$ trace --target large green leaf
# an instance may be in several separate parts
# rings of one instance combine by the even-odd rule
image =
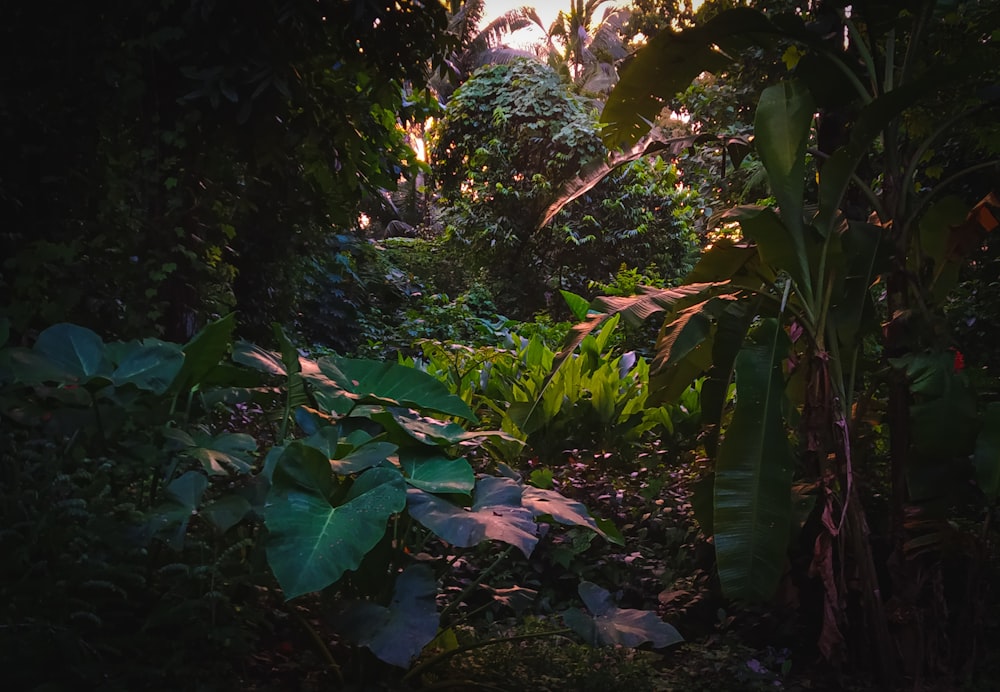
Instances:
[[[4,366],[8,369],[10,378],[21,383],[33,385],[47,383],[57,383],[62,384],[77,383],[81,380],[78,375],[54,362],[49,357],[28,348],[20,347],[9,347],[0,352]]]
[[[559,290],[575,319],[580,320],[584,320],[589,310],[589,301],[585,298],[572,292],[565,290]]]
[[[913,500],[920,501],[942,496],[953,482],[954,468],[947,460],[959,458],[965,459],[976,451],[978,445],[977,434],[980,424],[977,416],[975,395],[964,373],[955,371],[955,354],[948,352],[935,353],[917,353],[889,360],[893,366],[905,368],[911,394],[910,417],[913,446],[912,456],[906,470],[908,491]]]
[[[313,380],[329,383],[334,389],[333,395],[335,399],[343,399],[343,403],[334,409],[343,414],[354,404],[351,398],[331,384],[328,379],[320,375],[316,364],[301,357],[280,326],[275,324],[273,329],[281,349],[280,353],[264,349],[252,343],[241,341],[234,342],[232,359],[236,362],[273,376],[285,377],[286,399],[287,406],[290,411],[309,403],[304,384],[306,376]],[[329,400],[329,395],[324,400]]]
[[[662,110],[702,72],[715,72],[727,66],[749,40],[763,41],[767,35],[775,33],[776,29],[763,14],[755,10],[739,8],[721,13],[705,24],[679,33],[666,30],[651,38],[624,69],[602,112],[603,138],[610,149],[630,147],[648,132]]]
[[[715,299],[710,299],[679,311],[676,318],[663,326],[657,341],[656,355],[652,367],[653,371],[679,363],[710,336],[713,324],[712,316],[705,309]]]
[[[458,547],[472,547],[487,539],[503,541],[520,549],[526,557],[530,555],[538,540],[536,533],[537,529],[532,512],[521,504],[522,489],[512,478],[482,477],[476,482],[474,503],[471,508],[462,507],[417,488],[410,488],[407,492],[407,506],[411,516],[446,541]]]
[[[264,349],[257,345],[246,341],[239,340],[234,343],[232,357],[233,361],[273,376],[283,377],[288,375],[280,353]]]
[[[706,430],[704,441],[706,451],[710,457],[714,458],[716,454],[721,422],[732,378],[735,360],[742,347],[745,336],[756,314],[747,301],[731,301],[718,316],[715,335],[712,345],[712,364],[700,389],[701,421]]]
[[[282,363],[287,372],[286,393],[286,411],[291,411],[298,407],[309,403],[302,374],[302,364],[303,360],[279,323],[273,323],[272,328],[281,349]]]
[[[589,612],[589,616],[577,609],[570,609],[561,614],[567,625],[592,646],[615,646],[636,647],[649,643],[656,649],[683,642],[683,638],[673,626],[661,620],[655,611],[618,608],[613,602],[608,591],[590,582],[582,581],[577,589]]]
[[[755,601],[766,600],[773,595],[784,569],[791,517],[791,453],[781,412],[784,386],[781,365],[789,346],[789,339],[775,319],[765,319],[752,331],[735,361],[736,385],[736,407],[720,447],[716,468],[713,519],[718,570],[722,587],[728,597]]]
[[[792,239],[801,255],[801,241],[797,238],[802,234],[803,218],[803,197],[805,181],[805,156],[810,134],[811,124],[816,108],[810,93],[800,82],[793,80],[781,82],[765,89],[759,100],[755,120],[755,142],[758,154],[767,172],[770,185],[777,200],[782,219],[791,232]]]
[[[406,505],[405,481],[396,469],[384,467],[370,468],[356,479],[342,504],[332,506],[329,496],[332,486],[332,475],[328,461],[320,451],[294,442],[287,448],[274,469],[271,488],[268,494],[265,521],[270,533],[266,550],[268,562],[287,598],[323,589],[339,580],[345,571],[357,569],[364,557],[384,535],[388,519]]]
[[[158,395],[166,392],[176,377],[184,362],[184,354],[180,347],[174,344],[152,340],[149,344],[138,345],[127,352],[110,377],[116,387],[131,383],[140,389],[151,391]]]
[[[860,347],[860,335],[867,316],[875,317],[870,290],[883,262],[886,249],[882,242],[884,230],[871,224],[850,222],[841,237],[841,244],[845,258],[845,274],[840,288],[830,306],[830,323],[836,330],[842,349],[842,355],[849,354]]]
[[[202,509],[199,514],[206,518],[220,531],[224,533],[242,520],[254,510],[251,503],[245,496],[237,494],[230,494],[222,497]]]
[[[724,237],[713,242],[711,246],[702,252],[692,271],[685,277],[684,284],[710,283],[729,281],[752,274],[755,284],[761,283],[757,272],[761,271],[759,252],[756,245],[744,241],[740,243]]]
[[[473,412],[462,399],[450,393],[445,385],[432,376],[419,370],[394,363],[331,356],[320,359],[319,364],[321,372],[337,385],[363,399],[375,400],[384,404],[431,410],[463,418],[473,422],[477,420]]]
[[[784,216],[780,217],[772,210],[766,207],[748,206],[739,206],[722,213],[722,220],[739,222],[744,235],[755,242],[762,262],[771,268],[776,274],[783,271],[790,275],[804,298],[808,300],[812,293],[813,279],[810,268],[810,254],[817,257],[822,245],[819,238],[808,235],[809,231],[800,224],[798,230],[785,223]]]
[[[96,376],[106,376],[110,374],[111,366],[105,351],[105,346],[100,336],[86,328],[67,323],[59,323],[48,328],[41,332],[33,347],[34,352],[45,357],[56,366],[82,383]]]
[[[337,613],[335,626],[355,643],[367,647],[380,659],[392,665],[406,668],[436,636],[440,619],[436,604],[437,583],[432,571],[426,565],[410,565],[397,577],[392,600],[388,607],[365,601],[357,601],[349,603]]]
[[[182,348],[186,358],[170,389],[175,392],[182,392],[197,386],[219,365],[230,348],[232,341],[231,335],[235,326],[235,316],[231,313],[207,325]]]
[[[336,458],[331,458],[330,465],[334,472],[341,475],[347,475],[357,473],[368,468],[382,464],[399,450],[398,445],[382,440],[375,440],[353,448],[348,452]]]
[[[164,535],[166,541],[173,549],[178,550],[182,548],[190,519],[195,512],[208,485],[208,479],[202,474],[195,471],[188,471],[169,483],[163,492],[163,502],[151,511],[146,524],[147,538],[156,535]],[[167,529],[172,529],[168,534]]]
[[[453,459],[436,452],[420,452],[410,449],[400,451],[399,457],[400,465],[409,485],[433,493],[470,494],[475,484],[475,474],[469,462],[464,458]]]

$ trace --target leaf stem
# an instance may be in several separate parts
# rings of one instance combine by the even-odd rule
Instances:
[[[405,681],[436,665],[441,663],[453,657],[469,651],[500,643],[522,641],[538,638],[573,634],[573,630],[569,628],[559,629],[505,637],[476,642],[443,652],[413,668],[402,677],[400,681]]]
[[[491,565],[481,572],[479,576],[473,581],[450,603],[441,611],[440,616],[442,619],[448,614],[456,609],[467,596],[498,568],[501,563],[510,555],[514,548],[511,544],[503,551]]]
[[[327,663],[335,675],[340,686],[343,686],[344,680],[342,672],[339,665],[334,658],[328,647],[310,623],[293,607],[289,609],[292,614],[307,632],[322,657]]]

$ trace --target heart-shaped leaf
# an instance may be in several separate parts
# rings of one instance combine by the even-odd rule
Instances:
[[[368,469],[356,479],[342,504],[333,507],[328,498],[332,485],[332,476],[328,459],[319,451],[305,445],[294,443],[287,448],[274,469],[266,510],[266,524],[270,532],[267,550],[267,559],[287,598],[322,589],[339,580],[345,571],[357,569],[364,557],[384,535],[388,519],[406,505],[405,482],[397,469],[385,467]]]
[[[252,511],[252,507],[248,499],[241,495],[230,494],[217,500],[201,510],[200,514],[205,517],[223,533],[241,521]]]
[[[158,395],[165,393],[174,381],[184,362],[184,355],[179,346],[165,342],[154,341],[150,343],[141,345],[127,352],[111,376],[112,381],[116,387],[131,383],[140,389],[150,391]]]
[[[380,403],[391,405],[431,410],[463,418],[473,422],[477,420],[473,412],[462,399],[450,393],[446,387],[434,377],[416,369],[393,363],[361,359],[353,359],[330,356],[319,360],[319,366],[323,374],[340,387],[362,398],[374,398]]]
[[[436,635],[440,619],[436,604],[437,583],[432,571],[424,565],[411,565],[397,577],[392,600],[388,607],[369,602],[350,602],[338,615],[336,626],[349,638],[359,645],[366,646],[380,659],[392,665],[406,668]]]
[[[462,507],[417,488],[407,489],[407,506],[411,516],[446,541],[458,547],[471,547],[487,539],[499,540],[517,547],[526,557],[530,555],[538,541],[536,534],[537,528],[530,511],[521,505],[521,487],[510,478],[481,477],[475,487],[475,499],[471,508]]]
[[[183,347],[185,358],[183,365],[172,385],[174,391],[184,391],[202,383],[212,370],[218,366],[230,347],[232,332],[235,326],[235,318],[232,313],[207,325]]]
[[[535,517],[547,515],[560,524],[586,527],[594,531],[610,541],[611,539],[598,525],[585,506],[581,503],[570,499],[553,490],[549,490],[528,486],[523,489],[521,501],[524,506],[530,510]]]
[[[91,330],[74,324],[60,323],[45,329],[38,337],[33,347],[35,352],[48,358],[53,364],[75,377],[82,383],[96,376],[106,376],[110,371],[110,363],[105,352],[105,346],[100,336]]]
[[[475,485],[475,474],[469,462],[463,458],[453,459],[440,454],[430,453],[428,454],[408,450],[400,453],[400,463],[407,481],[412,486],[433,493],[469,494]]]
[[[201,473],[194,471],[188,471],[167,485],[164,492],[164,501],[153,510],[148,517],[145,529],[149,538],[168,529],[173,529],[166,540],[173,549],[178,550],[182,548],[188,524],[192,515],[196,510],[201,498],[208,486],[208,479]]]
[[[238,473],[246,473],[250,471],[253,460],[251,453],[257,450],[257,443],[253,437],[244,433],[223,433],[196,446],[185,450],[185,454],[198,460],[207,472],[213,475],[222,475],[234,470]]]
[[[352,415],[367,417],[381,424],[389,431],[399,431],[423,444],[434,446],[447,446],[490,437],[497,437],[510,441],[518,441],[508,434],[501,431],[469,431],[457,423],[446,421],[423,415],[412,409],[393,407],[364,406],[356,408]],[[391,439],[398,439],[395,435]]]
[[[355,448],[340,458],[331,459],[330,463],[333,470],[340,475],[347,475],[357,473],[365,469],[381,464],[398,451],[397,445],[384,441],[372,441]]]
[[[683,642],[683,638],[672,625],[663,622],[655,612],[632,609],[621,609],[615,606],[608,591],[590,582],[583,581],[577,589],[589,612],[590,616],[577,609],[570,609],[562,614],[565,623],[588,643],[594,646],[619,645],[629,647],[636,647],[649,642],[655,649]]]

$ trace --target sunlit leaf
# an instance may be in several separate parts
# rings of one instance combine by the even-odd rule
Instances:
[[[609,540],[609,537],[590,514],[586,506],[579,502],[570,499],[556,491],[528,486],[523,489],[522,498],[522,504],[531,511],[535,517],[547,515],[560,524],[587,527]]]
[[[410,515],[445,541],[457,547],[472,547],[487,539],[498,540],[517,547],[526,557],[530,555],[538,541],[536,533],[537,529],[532,513],[521,504],[521,487],[511,478],[481,477],[476,484],[473,504],[471,509],[456,505],[444,499],[416,488],[410,488],[407,492],[407,505]]]
[[[253,460],[251,453],[257,450],[256,440],[250,435],[243,433],[222,433],[199,445],[184,450],[184,454],[198,460],[202,465],[206,472],[215,475],[221,475],[234,471],[241,473],[246,473],[250,471]]]
[[[427,373],[395,363],[330,356],[320,359],[319,366],[322,373],[338,386],[361,398],[371,398],[385,404],[435,411],[459,417],[474,422],[478,419],[462,399],[450,393],[442,383]]]

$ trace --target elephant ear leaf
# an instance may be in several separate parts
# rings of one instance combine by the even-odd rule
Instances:
[[[776,319],[765,319],[751,332],[735,360],[736,390],[736,407],[720,447],[716,465],[714,494],[715,498],[714,525],[718,571],[723,590],[729,598],[759,601],[769,599],[776,589],[784,567],[791,517],[790,502],[792,466],[790,449],[781,410],[784,386],[781,364],[791,343]]]
[[[574,608],[564,612],[562,616],[567,625],[592,646],[616,646],[637,647],[648,642],[656,649],[683,642],[683,638],[672,625],[662,621],[654,611],[618,608],[614,604],[608,591],[590,582],[585,581],[580,584],[578,591],[590,615]]]
[[[84,383],[97,376],[108,376],[110,372],[110,363],[106,355],[105,345],[99,335],[88,329],[74,324],[60,323],[47,328],[39,335],[33,348],[34,352],[46,358],[56,367],[66,373],[75,381]]]
[[[481,477],[475,486],[475,500],[470,508],[458,506],[443,498],[414,487],[407,489],[407,507],[411,516],[444,540],[457,547],[472,547],[488,539],[498,540],[518,548],[528,558],[538,541],[537,529],[532,512],[522,504],[522,489],[513,479],[497,477]]]
[[[319,367],[322,373],[337,386],[355,397],[370,403],[430,410],[476,422],[476,416],[462,399],[450,393],[444,385],[432,376],[419,370],[394,363],[332,356],[319,359]]]
[[[437,583],[432,571],[426,565],[410,565],[397,578],[391,602],[388,607],[367,601],[354,601],[347,604],[338,615],[336,625],[346,636],[360,645],[368,647],[379,659],[395,666],[407,667],[434,638],[438,630],[440,618],[436,605]]]
[[[403,477],[397,470],[381,467],[369,468],[355,480],[343,502],[334,506],[330,501],[333,480],[329,460],[319,450],[294,442],[285,450],[274,469],[271,488],[268,494],[265,522],[271,535],[266,553],[269,564],[288,599],[302,594],[321,590],[339,580],[345,571],[357,569],[364,557],[384,535],[388,519],[406,505],[406,492]]]

